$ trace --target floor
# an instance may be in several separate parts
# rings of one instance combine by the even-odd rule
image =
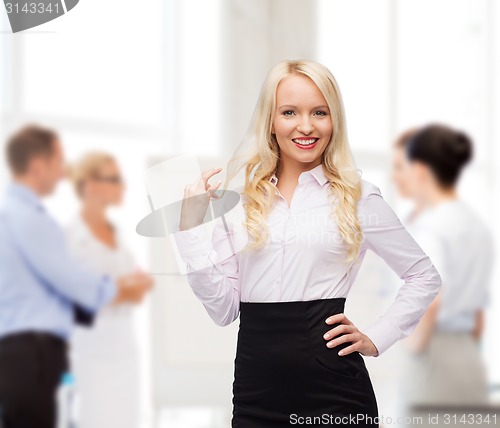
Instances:
[[[156,428],[230,428],[231,412],[231,408],[201,407],[182,407],[178,408],[167,408],[162,411],[159,417],[159,422]]]

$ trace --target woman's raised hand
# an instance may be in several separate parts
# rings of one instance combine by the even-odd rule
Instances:
[[[203,223],[208,207],[211,198],[219,198],[214,192],[218,189],[221,184],[221,180],[214,186],[208,183],[208,180],[214,175],[220,172],[223,168],[219,168],[204,170],[198,178],[195,183],[186,185],[184,192],[184,197],[181,209],[181,216],[179,228],[181,231],[186,230],[199,225]]]

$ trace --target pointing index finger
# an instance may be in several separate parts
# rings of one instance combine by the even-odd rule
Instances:
[[[223,168],[220,167],[216,168],[208,169],[202,172],[201,177],[206,187],[208,180],[214,175],[220,172],[222,169]]]

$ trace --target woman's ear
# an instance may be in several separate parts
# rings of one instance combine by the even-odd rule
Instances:
[[[413,168],[413,176],[414,180],[418,183],[423,183],[427,182],[432,178],[432,174],[429,167],[425,164],[422,162],[416,160],[410,163]]]

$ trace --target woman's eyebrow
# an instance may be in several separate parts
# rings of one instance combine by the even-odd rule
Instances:
[[[279,109],[286,108],[297,108],[296,106],[292,105],[283,105],[279,107]],[[320,105],[312,108],[312,110],[323,108],[328,109],[328,106],[326,105]]]

